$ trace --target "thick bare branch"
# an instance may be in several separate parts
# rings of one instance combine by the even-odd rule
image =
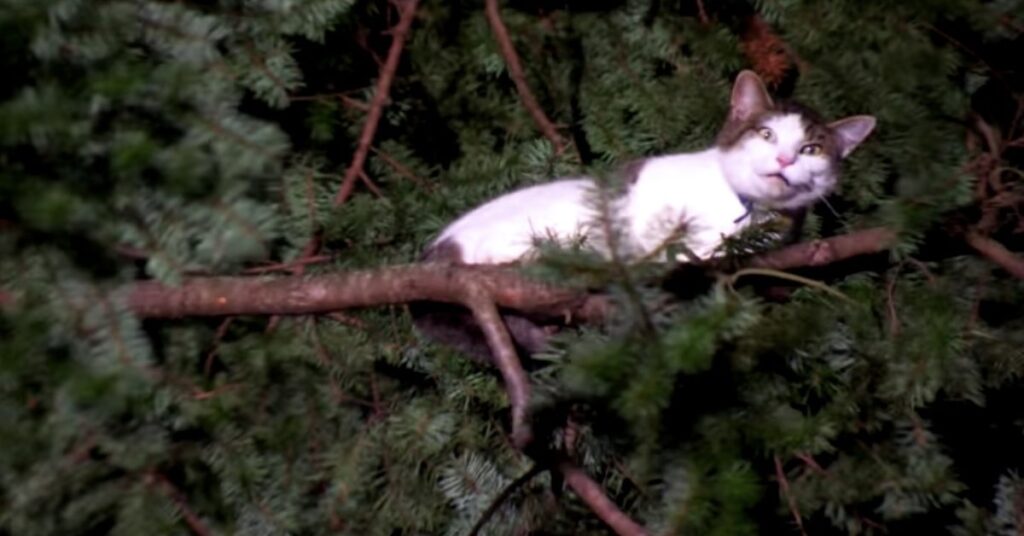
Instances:
[[[493,301],[482,287],[471,291],[474,295],[467,303],[486,338],[495,364],[502,375],[511,408],[512,444],[521,451],[532,441],[532,430],[528,413],[528,407],[531,389],[529,379],[520,361],[509,333]]]
[[[596,482],[580,468],[568,461],[561,461],[558,467],[564,478],[567,485],[589,506],[591,510],[617,534],[621,536],[643,536],[648,534],[645,528],[634,521],[614,504],[607,496],[601,486]]]
[[[1001,267],[1014,276],[1018,278],[1024,279],[1024,260],[993,239],[973,231],[966,234],[966,240],[969,245],[987,258]]]
[[[516,309],[521,312],[571,318],[584,322],[597,320],[607,316],[609,305],[608,299],[529,280],[511,268],[492,266],[464,266],[440,264],[417,264],[353,272],[305,277],[296,276],[275,278],[239,277],[196,278],[187,280],[179,287],[171,287],[155,282],[139,282],[127,290],[130,307],[142,317],[217,316],[248,314],[303,314],[335,312],[342,309],[421,301],[431,301],[462,304],[472,311],[486,338],[495,362],[502,374],[511,405],[513,444],[521,450],[533,439],[529,416],[530,384],[497,307]],[[883,251],[895,241],[896,233],[883,228],[875,228],[812,242],[799,244],[751,258],[752,266],[780,269],[821,265],[858,255]],[[583,470],[566,460],[557,465],[566,482],[599,517],[620,535],[644,535],[647,531],[621,511]]]
[[[509,70],[509,74],[513,81],[524,105],[538,127],[553,145],[557,153],[561,153],[564,148],[564,142],[553,124],[544,112],[531,91],[527,83],[525,74],[506,27],[501,17],[498,0],[486,0],[485,13]]]
[[[482,289],[497,305],[530,313],[559,315],[570,314],[583,320],[601,315],[601,303],[592,301],[580,293],[528,280],[511,269],[485,266],[457,266],[434,264],[419,264],[334,274],[300,277],[213,277],[188,279],[180,286],[174,287],[151,281],[136,283],[128,291],[129,306],[140,316],[156,318],[260,314],[307,314],[331,312],[344,309],[402,303],[421,300],[465,304],[475,297],[469,295],[468,288]]]
[[[399,21],[392,32],[392,41],[385,63],[381,68],[375,90],[353,160],[347,169],[340,188],[334,200],[334,205],[340,205],[350,196],[354,188],[356,180],[360,178],[367,155],[370,148],[385,104],[389,97],[390,86],[397,70],[403,47],[416,12],[419,0],[407,0],[396,3],[401,13]]]
[[[811,266],[821,266],[856,256],[883,252],[895,243],[897,236],[894,231],[880,226],[824,239],[801,243],[758,255],[751,259],[747,266],[781,270]]]
[[[154,282],[138,282],[128,290],[130,307],[142,317],[216,316],[254,314],[307,314],[332,312],[344,309],[402,303],[421,300],[465,304],[479,297],[468,292],[472,288],[487,295],[497,305],[526,313],[568,317],[584,322],[604,317],[609,305],[606,299],[526,279],[512,269],[492,266],[463,266],[436,264],[416,264],[352,272],[304,277],[218,277],[189,279],[177,288]],[[750,260],[750,266],[780,269],[822,265],[859,255],[881,252],[895,242],[896,234],[885,228],[874,228],[820,240],[798,244],[756,256]],[[975,240],[990,252],[995,251],[987,242]]]

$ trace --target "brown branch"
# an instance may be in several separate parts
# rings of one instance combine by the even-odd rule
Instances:
[[[211,536],[213,533],[209,528],[193,510],[189,506],[184,496],[164,475],[155,472],[147,475],[147,479],[151,485],[155,485],[160,491],[174,503],[185,522],[193,533],[197,536]]]
[[[515,85],[523,104],[543,134],[554,146],[556,153],[561,153],[564,149],[564,143],[553,124],[544,112],[529,88],[526,79],[525,74],[506,27],[501,17],[498,0],[486,0],[485,13],[506,63],[511,77]]]
[[[370,111],[370,106],[366,103],[350,97],[345,93],[339,92],[337,93],[332,93],[304,95],[289,96],[289,100],[294,102],[313,101],[327,101],[336,99],[341,101],[344,106],[364,112]]]
[[[359,175],[361,180],[368,189],[375,195],[380,198],[384,198],[385,197],[383,193],[380,189],[369,177],[364,171],[360,171]]]
[[[476,287],[470,291],[471,297],[466,304],[471,310],[488,343],[495,364],[501,372],[509,399],[511,410],[512,444],[521,451],[532,441],[532,430],[528,413],[530,393],[530,384],[529,379],[519,359],[510,335],[493,301],[482,287]]]
[[[580,468],[569,461],[563,461],[558,464],[558,468],[567,484],[593,512],[617,534],[621,536],[643,536],[648,534],[645,528],[634,521],[617,507],[606,495],[602,487]]]
[[[969,231],[965,237],[967,244],[1014,276],[1018,278],[1024,279],[1024,260],[993,239],[980,234],[974,231]]]
[[[334,205],[341,205],[351,194],[355,185],[355,181],[359,178],[381,117],[383,108],[388,99],[391,84],[398,66],[405,40],[414,18],[419,0],[408,0],[398,4],[401,13],[400,18],[392,33],[392,40],[385,63],[381,68],[377,84],[357,147],[352,161],[347,169],[340,188],[334,201]]]
[[[700,23],[704,26],[710,25],[710,19],[706,10],[703,0],[696,0],[696,4],[698,9],[698,16]]]
[[[299,314],[329,313],[344,309],[404,303],[421,300],[465,304],[479,297],[470,293],[470,289],[484,293],[498,306],[515,309],[528,314],[541,314],[572,318],[584,322],[603,318],[609,306],[607,300],[579,292],[525,279],[513,269],[496,266],[467,266],[432,264],[414,264],[350,272],[301,277],[199,277],[188,279],[181,286],[171,287],[152,280],[133,284],[129,294],[130,307],[141,317],[161,318],[200,316]],[[872,228],[821,240],[797,244],[753,257],[748,264],[755,267],[787,269],[805,266],[818,266],[855,256],[883,251],[895,241],[896,233],[884,228]]]
[[[314,264],[318,264],[332,260],[335,256],[326,255],[299,256],[301,257],[292,261],[272,264],[245,269],[242,273],[248,275],[264,274],[272,272],[283,272],[296,273],[298,268]]]
[[[880,226],[819,240],[795,244],[787,247],[754,256],[747,266],[781,270],[801,267],[825,265],[856,256],[883,252],[895,243],[897,235],[894,231]]]
[[[468,290],[482,289],[498,306],[515,309],[530,314],[570,315],[583,321],[601,318],[608,306],[607,301],[586,296],[581,293],[525,279],[513,270],[494,266],[463,266],[428,264],[415,264],[351,272],[300,277],[200,277],[188,279],[175,288],[153,281],[135,283],[129,291],[129,305],[139,316],[151,318],[174,318],[188,316],[260,315],[287,315],[326,313],[344,309],[423,301],[466,304],[477,297]]]
[[[273,278],[259,277],[214,277],[188,279],[180,287],[171,287],[152,281],[136,283],[128,292],[128,305],[141,317],[159,318],[253,314],[284,315],[330,313],[343,309],[422,301],[462,304],[472,311],[485,336],[508,392],[512,416],[512,443],[522,450],[532,439],[529,416],[530,384],[497,307],[514,309],[524,313],[574,319],[580,322],[592,322],[606,317],[610,303],[607,298],[529,280],[508,267],[416,264],[344,273]],[[883,228],[875,228],[777,250],[752,258],[752,265],[780,269],[802,266],[815,266],[857,255],[882,251],[895,240],[895,233]],[[301,273],[303,264],[295,268]]]
[[[466,266],[427,264],[414,264],[358,271],[302,277],[197,277],[187,279],[179,286],[167,286],[155,281],[136,282],[128,289],[129,305],[138,316],[149,318],[176,318],[188,316],[287,315],[330,313],[345,309],[404,303],[420,300],[464,304],[469,300],[465,289],[478,286],[500,307],[515,309],[521,312],[571,318],[581,322],[591,322],[605,317],[610,305],[608,299],[525,279],[513,269],[496,266]],[[856,256],[883,251],[894,243],[897,234],[885,228],[871,228],[851,233],[794,245],[752,257],[748,265],[755,267],[786,269],[808,266],[818,266]],[[991,251],[992,239],[975,239],[986,251]],[[5,305],[16,302],[12,294],[3,292]],[[1008,251],[999,246],[1016,263],[1020,261]]]
[[[809,467],[817,473],[824,476],[827,476],[827,472],[810,454],[804,453],[796,453],[795,457],[799,459],[805,463]]]
[[[426,181],[419,177],[408,168],[399,162],[393,157],[379,149],[371,146],[370,150],[372,151],[388,165],[394,169],[396,173],[409,179],[421,187],[428,188]]]
[[[233,317],[226,317],[220,324],[216,330],[210,351],[208,352],[204,361],[203,374],[207,378],[211,377],[212,371],[213,363],[219,351],[220,342],[226,334],[228,329],[233,321]]]
[[[800,512],[793,496],[791,495],[788,480],[785,475],[780,458],[776,455],[774,458],[774,462],[777,480],[779,484],[780,491],[786,500],[790,511],[802,536],[808,536],[804,528]]]

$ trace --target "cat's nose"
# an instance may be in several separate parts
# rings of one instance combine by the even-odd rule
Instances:
[[[786,168],[794,163],[796,159],[795,155],[779,154],[776,158],[776,160],[782,168]]]

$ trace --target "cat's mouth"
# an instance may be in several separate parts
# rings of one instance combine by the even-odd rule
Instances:
[[[794,183],[781,173],[774,173],[765,175],[766,178],[779,180],[785,185],[790,195],[795,195],[801,193],[811,192],[814,188],[814,184],[810,182],[800,183]]]

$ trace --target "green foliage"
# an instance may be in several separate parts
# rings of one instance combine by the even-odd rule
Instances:
[[[416,336],[400,305],[320,317],[139,320],[118,286],[145,278],[176,284],[194,275],[233,274],[302,258],[311,242],[333,259],[304,267],[311,273],[411,262],[444,223],[480,202],[525,184],[584,174],[612,179],[614,167],[639,156],[700,148],[710,144],[726,110],[731,78],[756,60],[747,51],[749,16],[767,21],[797,65],[775,88],[833,117],[869,112],[879,118],[878,132],[846,163],[842,189],[808,220],[812,238],[880,224],[900,233],[892,256],[801,274],[822,280],[827,289],[759,276],[684,281],[684,299],[664,263],[614,261],[550,244],[528,273],[566,285],[606,291],[618,307],[606,324],[561,333],[532,366],[535,415],[576,423],[575,459],[626,512],[660,534],[747,534],[792,532],[792,506],[811,534],[941,533],[1018,534],[1021,528],[1021,379],[1024,375],[1024,293],[1018,281],[950,244],[945,232],[976,216],[963,120],[973,108],[1013,136],[1012,118],[988,90],[1011,102],[1022,94],[1019,66],[999,55],[1019,57],[1023,6],[1017,0],[707,2],[709,22],[702,22],[695,1],[504,2],[502,11],[536,97],[572,145],[560,154],[541,136],[521,101],[478,1],[422,2],[364,170],[382,196],[360,183],[346,204],[332,204],[360,133],[395,17],[389,2],[340,0],[39,0],[0,0],[0,346],[0,534],[182,534],[197,532],[258,534],[465,534],[504,489],[533,466],[506,441],[507,401],[497,373]],[[607,531],[586,506],[544,472],[513,490],[483,529],[488,534],[583,534]],[[621,222],[605,188],[594,193],[609,251],[619,252]],[[730,258],[778,245],[779,229],[766,226],[729,242]],[[569,442],[559,427],[551,443]],[[1003,165],[1019,170],[1017,154]]]

